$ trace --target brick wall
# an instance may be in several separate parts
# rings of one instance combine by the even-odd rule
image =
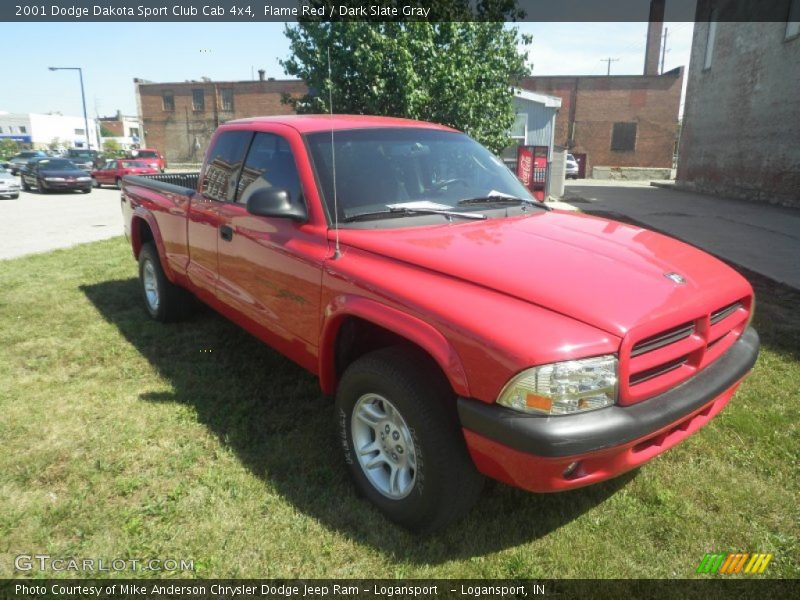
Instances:
[[[168,162],[192,162],[201,161],[211,136],[218,125],[230,120],[247,117],[292,114],[292,108],[281,101],[284,93],[294,96],[303,96],[308,88],[301,82],[296,80],[260,80],[256,81],[221,82],[136,83],[139,104],[144,130],[145,146],[159,149],[166,155]],[[195,110],[193,103],[193,93],[195,89],[203,89],[204,110]],[[233,110],[226,110],[224,103],[226,93],[222,90],[233,90]],[[164,94],[172,94],[174,110],[165,110]]]
[[[743,199],[800,207],[800,60],[800,36],[787,38],[787,22],[718,22],[710,67],[704,69],[709,22],[697,22],[695,26],[677,178],[679,185],[692,189]]]
[[[524,78],[521,83],[522,88],[560,97],[563,102],[556,121],[555,143],[569,148],[572,153],[587,153],[587,175],[594,166],[629,167],[652,167],[671,168],[676,137],[683,69],[679,68],[659,76],[576,76],[532,77]],[[613,127],[616,122],[637,123],[635,149],[631,151],[612,151],[611,146]]]

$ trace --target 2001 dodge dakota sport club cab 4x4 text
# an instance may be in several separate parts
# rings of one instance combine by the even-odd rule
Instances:
[[[643,463],[690,436],[722,410],[757,358],[759,338],[749,325],[754,306],[751,285],[728,266],[693,247],[648,230],[608,220],[553,210],[535,200],[499,159],[463,133],[430,123],[380,117],[311,115],[246,119],[225,123],[214,133],[200,174],[125,177],[121,196],[127,231],[136,255],[146,308],[158,321],[177,319],[189,292],[319,377],[323,393],[335,396],[336,441],[359,489],[391,519],[415,531],[432,531],[464,515],[479,495],[484,475],[537,493],[567,490],[612,478]]]

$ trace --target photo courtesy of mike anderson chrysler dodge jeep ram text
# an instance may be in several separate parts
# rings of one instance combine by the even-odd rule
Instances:
[[[381,117],[308,115],[244,119],[223,124],[213,135],[201,173],[123,177],[121,199],[127,234],[138,262],[144,305],[153,318],[165,322],[179,318],[192,294],[316,375],[325,394],[335,397],[336,444],[360,490],[391,519],[414,531],[432,531],[466,514],[480,493],[484,475],[537,493],[567,490],[609,479],[638,466],[694,434],[723,409],[756,360],[760,340],[749,324],[755,307],[751,285],[731,268],[696,248],[648,230],[608,220],[554,210],[535,200],[500,159],[461,132],[430,123]]]

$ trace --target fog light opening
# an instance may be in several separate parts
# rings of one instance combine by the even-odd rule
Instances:
[[[574,475],[576,475],[577,470],[580,465],[580,461],[571,462],[563,472],[563,477],[566,479],[570,479]]]

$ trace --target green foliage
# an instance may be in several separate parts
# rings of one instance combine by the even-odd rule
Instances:
[[[58,137],[54,137],[48,144],[47,146],[50,151],[55,152],[59,151],[63,147],[63,143],[61,141]]]
[[[0,160],[5,160],[15,155],[20,151],[20,147],[19,143],[13,140],[7,139],[2,139],[0,142]]]
[[[103,143],[103,152],[107,158],[113,158],[122,156],[124,153],[120,144],[116,140],[112,139],[106,139]]]
[[[100,133],[101,137],[105,138],[110,137],[114,137],[117,135],[112,131],[105,125],[101,123],[100,126]]]
[[[462,130],[495,152],[499,152],[509,144],[508,132],[514,122],[513,93],[511,87],[515,80],[526,74],[527,53],[520,50],[531,40],[499,20],[467,22],[302,22],[285,30],[292,52],[291,58],[280,61],[287,74],[298,77],[307,83],[311,91],[305,97],[285,99],[300,113],[327,113],[332,81],[333,104],[335,113],[386,115],[433,121]],[[497,9],[503,2],[481,2],[479,6],[490,5],[486,13],[493,17],[510,14],[508,9]],[[463,10],[461,0],[451,0],[438,7],[439,12]],[[328,72],[328,52],[330,48],[331,78]]]

